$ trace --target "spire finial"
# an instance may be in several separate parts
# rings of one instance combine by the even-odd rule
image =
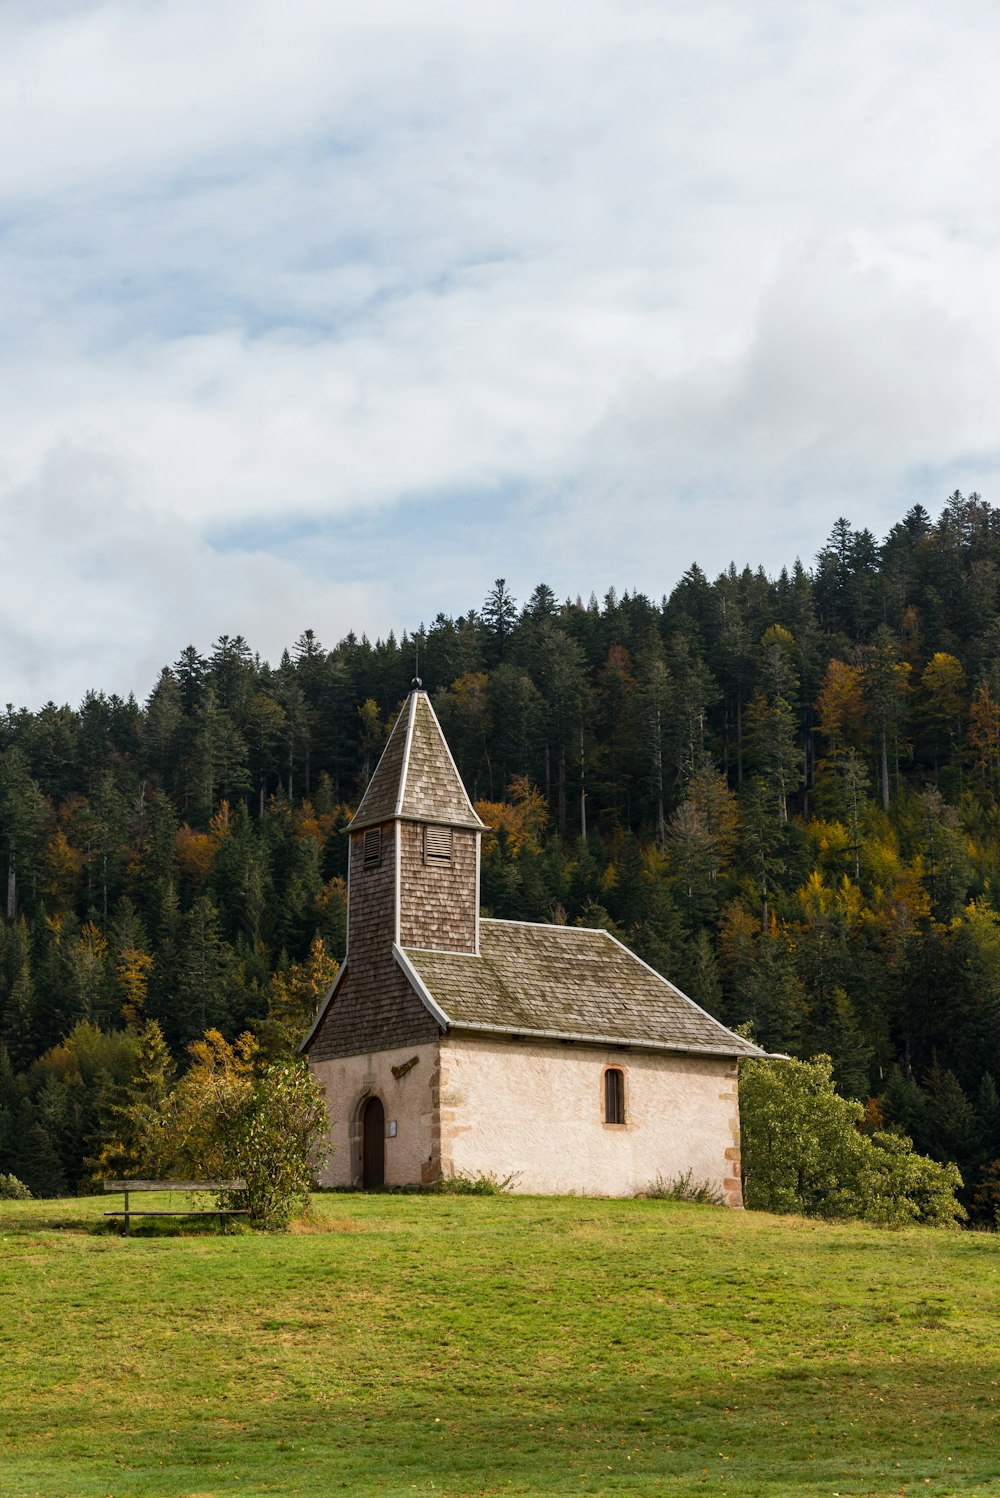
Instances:
[[[422,679],[418,676],[413,676],[411,683],[411,688],[414,690],[418,690],[422,688]]]

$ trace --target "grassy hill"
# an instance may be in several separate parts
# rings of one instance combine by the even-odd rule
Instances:
[[[169,1498],[261,1494],[495,1495],[724,1493],[736,1495],[1000,1493],[1000,1237],[924,1231],[895,1234],[660,1202],[511,1198],[322,1196],[305,1230],[283,1236],[114,1236],[98,1231],[105,1200],[0,1204],[0,1490],[5,1498]]]

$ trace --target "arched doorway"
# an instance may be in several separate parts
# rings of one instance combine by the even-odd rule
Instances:
[[[380,1190],[384,1184],[384,1158],[385,1122],[383,1105],[379,1098],[371,1097],[365,1102],[362,1115],[362,1185],[364,1190]]]

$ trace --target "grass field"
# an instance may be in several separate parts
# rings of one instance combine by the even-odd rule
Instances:
[[[483,1495],[724,1493],[732,1495],[1000,1493],[1000,1236],[921,1231],[897,1234],[660,1202],[559,1199],[332,1195],[318,1197],[309,1229],[285,1235],[111,1236],[99,1230],[104,1199],[0,1205],[0,1496],[120,1498],[271,1494]]]

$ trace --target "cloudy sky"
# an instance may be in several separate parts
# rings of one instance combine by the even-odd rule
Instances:
[[[917,500],[935,513],[956,486],[1000,504],[1000,259],[1000,101],[995,84],[1000,18],[996,4],[915,0],[367,0],[2,0],[0,7],[0,702],[78,701],[87,687],[147,694],[160,664],[237,631],[272,660],[308,626],[328,645],[350,628],[376,635],[476,605],[499,574],[521,600],[542,580],[562,595],[638,588],[658,598],[689,564],[810,562],[840,513],[880,534]]]

